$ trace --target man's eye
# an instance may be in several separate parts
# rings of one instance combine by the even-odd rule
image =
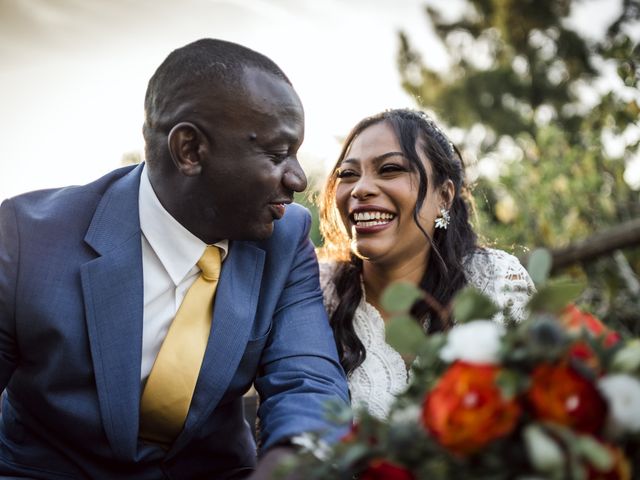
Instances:
[[[267,155],[270,159],[276,163],[280,163],[284,161],[289,157],[289,153],[287,152],[270,152],[272,153],[267,153]]]

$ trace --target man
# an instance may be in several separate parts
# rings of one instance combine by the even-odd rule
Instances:
[[[5,201],[0,208],[0,388],[6,387],[0,426],[0,475],[36,478],[185,478],[245,478],[255,466],[255,444],[243,416],[241,398],[254,381],[260,397],[262,451],[276,452],[301,432],[326,429],[322,405],[329,400],[348,402],[347,388],[323,308],[314,253],[308,235],[310,220],[307,211],[291,203],[293,192],[306,189],[306,179],[296,157],[304,132],[303,108],[288,79],[274,63],[262,55],[238,45],[206,38],[172,52],[150,80],[145,101],[146,164],[119,169],[88,185],[28,193]],[[263,464],[276,456],[268,453]]]

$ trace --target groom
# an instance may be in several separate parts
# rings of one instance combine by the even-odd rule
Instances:
[[[328,428],[323,418],[323,405],[330,400],[348,403],[347,388],[323,307],[314,252],[308,237],[310,218],[307,211],[291,203],[293,193],[306,189],[306,179],[296,156],[304,135],[303,107],[285,74],[267,57],[234,43],[204,38],[172,52],[150,79],[145,101],[146,164],[118,169],[88,185],[28,193],[5,201],[0,208],[0,389],[5,389],[0,426],[0,475],[31,478],[216,479],[245,478],[256,464],[254,441],[242,414],[242,396],[254,383],[262,401],[259,410],[262,457],[252,479],[266,476],[269,465],[298,433]]]

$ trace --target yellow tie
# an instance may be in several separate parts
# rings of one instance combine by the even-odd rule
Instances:
[[[141,401],[140,436],[146,440],[164,444],[171,444],[182,428],[187,415],[203,359],[211,327],[213,301],[220,272],[221,261],[218,247],[208,246],[197,264],[202,271],[200,275],[188,290],[167,333],[146,383]]]

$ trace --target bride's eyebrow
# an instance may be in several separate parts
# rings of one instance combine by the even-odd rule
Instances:
[[[380,155],[373,158],[372,161],[377,163],[387,158],[395,156],[400,156],[406,158],[403,152],[397,151],[391,151]],[[350,157],[343,160],[340,164],[351,163],[359,163],[361,159],[354,157]]]

